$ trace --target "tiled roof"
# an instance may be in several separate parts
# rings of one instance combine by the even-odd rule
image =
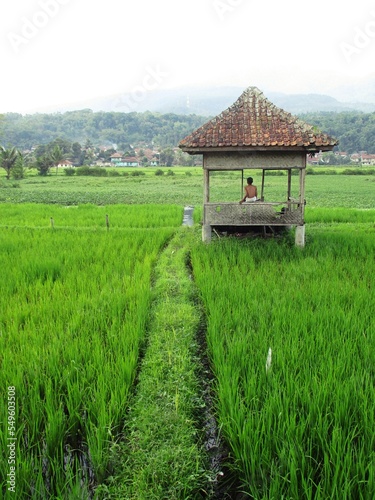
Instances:
[[[179,147],[190,152],[205,152],[212,148],[239,148],[243,149],[270,148],[274,149],[283,148],[308,148],[308,150],[330,150],[339,143],[336,139],[325,134],[271,103],[257,87],[248,87],[233,105],[186,137],[180,142]]]

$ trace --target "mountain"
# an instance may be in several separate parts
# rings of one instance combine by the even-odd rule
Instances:
[[[375,111],[375,103],[357,102],[342,102],[328,95],[314,94],[291,94],[291,95],[276,93],[269,94],[269,99],[278,106],[294,114],[299,114],[313,112],[330,112],[353,111],[361,111],[367,113]]]
[[[336,98],[343,101],[357,102],[375,102],[375,77],[370,78],[365,79],[361,78],[353,80],[349,83],[343,83],[335,88],[333,91]]]
[[[94,111],[129,112],[142,112],[147,111],[163,113],[188,114],[194,114],[202,116],[215,116],[235,102],[245,89],[238,87],[185,87],[176,89],[161,89],[141,94],[125,93],[102,97],[79,102],[68,105],[39,110],[39,112],[61,112],[84,109],[90,109]],[[290,94],[271,92],[264,92],[267,98],[276,105],[293,114],[299,114],[311,112],[320,112],[361,111],[369,113],[375,111],[375,96],[374,87],[367,83],[367,88],[362,90],[343,86],[337,89],[337,93],[345,98],[352,96],[354,102],[345,102],[324,94]],[[354,101],[364,95],[372,100],[368,102]]]

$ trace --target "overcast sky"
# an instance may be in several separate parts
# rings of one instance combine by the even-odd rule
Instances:
[[[236,86],[244,88],[254,85],[265,91],[292,93],[323,93],[334,95],[337,85],[375,77],[375,1],[344,2],[333,0],[317,0],[310,2],[295,0],[137,0],[108,0],[97,2],[90,0],[3,0],[0,9],[1,38],[0,42],[1,68],[0,112],[24,112],[121,92],[133,92],[136,97],[149,90],[190,86]]]

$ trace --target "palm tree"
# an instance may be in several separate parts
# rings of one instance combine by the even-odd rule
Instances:
[[[53,166],[53,162],[49,154],[45,154],[37,158],[36,165],[39,175],[43,176],[47,176],[49,172],[51,167]]]
[[[63,151],[59,145],[56,145],[50,154],[50,157],[53,164],[56,168],[56,176],[57,174],[58,166],[62,161],[66,159],[66,156]]]
[[[6,173],[6,177],[9,181],[11,171],[15,164],[20,154],[20,152],[14,147],[7,149],[2,146],[0,146],[0,166],[5,169]]]

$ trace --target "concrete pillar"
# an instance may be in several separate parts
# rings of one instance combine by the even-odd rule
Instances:
[[[305,245],[305,225],[300,225],[302,226],[296,226],[295,237],[295,245],[303,248]]]
[[[204,224],[202,227],[202,241],[208,243],[211,241],[212,233],[211,225],[207,224]]]

